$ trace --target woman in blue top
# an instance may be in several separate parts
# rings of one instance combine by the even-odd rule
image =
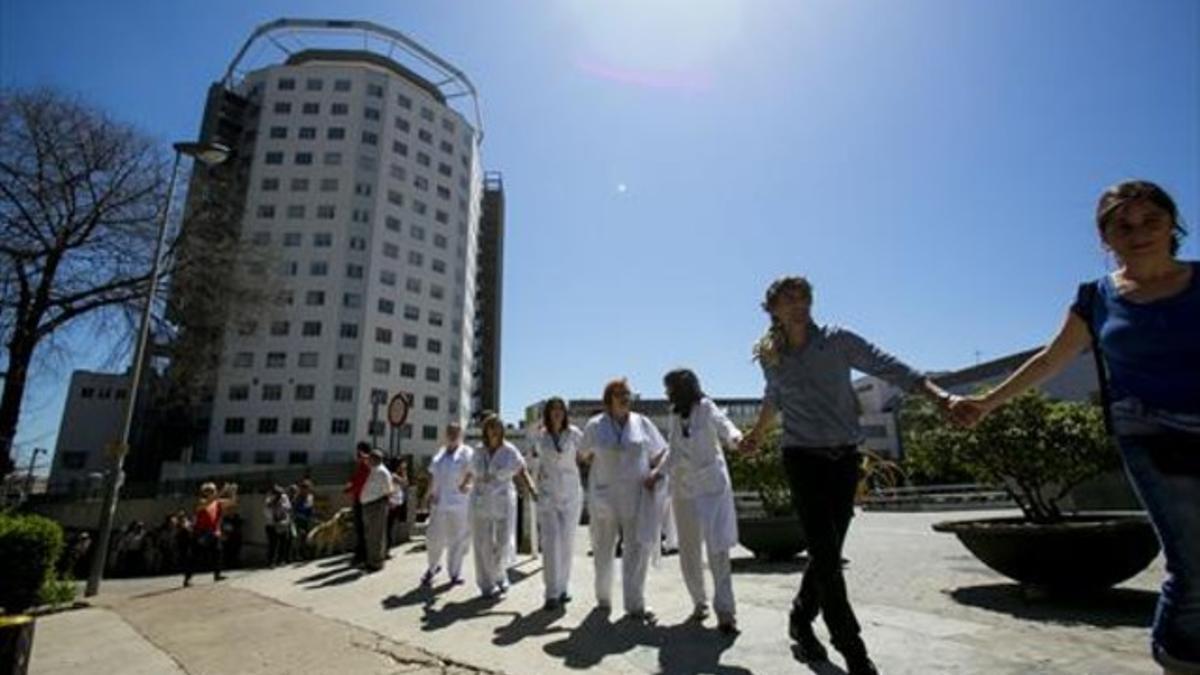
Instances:
[[[1052,377],[1095,341],[1108,378],[1106,394],[1111,425],[1131,480],[1157,532],[1165,555],[1167,572],[1154,622],[1152,644],[1156,660],[1170,673],[1200,673],[1200,273],[1200,263],[1176,259],[1183,232],[1175,203],[1161,187],[1146,181],[1127,181],[1108,189],[1099,200],[1096,219],[1103,245],[1116,257],[1117,269],[1099,280],[1082,285],[1060,331],[1053,341],[988,394],[955,401],[951,412],[960,423],[972,425],[1019,393]]]

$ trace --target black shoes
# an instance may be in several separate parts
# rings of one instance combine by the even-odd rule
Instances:
[[[849,675],[879,675],[879,672],[872,660],[864,653],[853,657],[845,656],[847,673]]]
[[[828,660],[828,654],[826,649],[816,636],[810,623],[800,616],[797,609],[793,608],[789,617],[789,635],[796,644],[799,658],[806,662],[819,662]]]

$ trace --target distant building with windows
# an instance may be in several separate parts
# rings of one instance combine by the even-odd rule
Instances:
[[[108,469],[111,458],[106,449],[117,440],[129,394],[129,375],[104,373],[77,370],[72,373],[63,414],[61,420],[47,490],[55,494],[69,493],[78,494],[98,487],[101,475]]]

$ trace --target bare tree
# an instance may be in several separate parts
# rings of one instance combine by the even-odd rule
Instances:
[[[0,327],[6,348],[7,366],[0,406],[0,474],[11,470],[11,452],[31,364],[39,343],[82,316],[120,309],[146,292],[158,209],[162,206],[167,167],[162,149],[140,133],[63,94],[44,89],[27,92],[0,92],[0,290]]]

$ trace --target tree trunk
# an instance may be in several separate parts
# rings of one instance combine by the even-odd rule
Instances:
[[[27,381],[28,371],[37,341],[35,332],[18,327],[8,345],[9,353],[8,370],[5,375],[3,395],[0,399],[0,476],[6,475],[14,469],[16,463],[14,441],[20,416],[20,412]]]

